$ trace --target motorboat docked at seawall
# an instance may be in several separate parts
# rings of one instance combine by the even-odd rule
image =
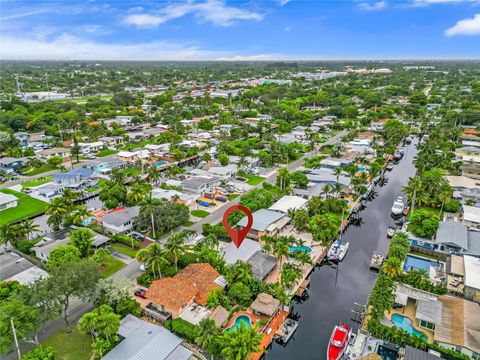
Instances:
[[[279,328],[276,333],[274,337],[277,342],[281,344],[286,344],[292,336],[298,327],[299,324],[298,321],[294,320],[290,318],[287,318],[282,327]]]
[[[336,325],[330,339],[328,348],[327,355],[328,360],[336,360],[341,359],[345,352],[348,345],[351,333],[351,330],[346,324]]]
[[[403,196],[397,196],[391,209],[391,212],[395,215],[402,215],[404,211],[405,207],[405,202]]]
[[[374,270],[379,271],[381,267],[383,264],[385,258],[384,255],[383,255],[379,253],[374,253],[371,260],[370,265],[370,270]]]
[[[395,234],[396,230],[395,227],[389,226],[387,230],[387,236],[388,238],[392,238]]]
[[[342,261],[345,257],[349,247],[349,243],[342,243],[341,239],[337,239],[332,245],[329,250],[327,254],[327,260],[334,261]]]

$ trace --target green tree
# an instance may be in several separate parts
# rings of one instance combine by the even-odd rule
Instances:
[[[223,166],[227,166],[229,163],[229,158],[227,154],[223,153],[222,153],[217,156],[218,160],[222,167]]]
[[[165,253],[170,259],[174,264],[176,272],[179,269],[177,265],[179,257],[185,253],[192,248],[184,244],[187,237],[192,235],[192,232],[187,230],[182,231],[182,232],[171,235],[167,240],[164,247]]]
[[[162,277],[162,270],[169,262],[165,255],[165,251],[160,244],[154,243],[148,246],[147,248],[139,250],[136,255],[136,259],[140,262],[144,264],[147,269],[160,278]]]
[[[72,245],[66,245],[64,246],[59,246],[51,251],[48,258],[47,266],[49,270],[51,270],[66,264],[80,261],[81,257],[80,250],[76,247]]]
[[[414,214],[410,217],[410,221],[407,229],[415,235],[420,237],[429,238],[433,237],[438,229],[439,223],[438,216],[433,211],[426,209],[420,209]]]
[[[122,318],[129,314],[133,315],[134,316],[139,317],[142,315],[143,311],[140,305],[136,300],[131,298],[127,298],[120,301],[117,305],[115,309],[115,312],[121,316]]]
[[[402,191],[407,194],[409,199],[411,199],[411,214],[413,215],[416,202],[416,198],[417,194],[422,188],[422,184],[421,179],[417,176],[416,176],[412,178],[411,177],[407,186],[403,187]]]
[[[216,326],[214,321],[208,318],[204,318],[198,325],[195,330],[195,343],[199,346],[205,349],[207,348],[214,338],[221,334],[221,329]]]
[[[80,251],[81,257],[85,258],[89,256],[92,250],[93,244],[94,234],[90,229],[86,228],[80,228],[71,231],[69,235],[69,245],[73,245]]]
[[[59,156],[51,156],[47,161],[47,163],[51,166],[56,168],[60,166],[63,162],[63,158]]]
[[[232,298],[239,304],[244,306],[248,306],[250,304],[252,295],[248,286],[241,282],[236,282],[229,286],[228,295]]]
[[[26,219],[20,223],[20,226],[22,230],[26,237],[26,240],[30,240],[30,236],[35,233],[40,232],[40,226],[32,221],[33,220]]]
[[[57,231],[60,229],[60,225],[62,224],[68,213],[69,209],[67,205],[64,200],[65,199],[59,198],[54,198],[49,204],[46,208],[45,213],[49,216],[47,220],[47,224],[52,227],[53,231]]]
[[[257,332],[254,328],[246,327],[244,323],[239,323],[241,325],[232,330],[224,332],[221,336],[218,337],[219,344],[221,348],[221,355],[227,360],[247,360],[252,352],[257,352],[261,351],[259,347],[261,343],[263,335]]]
[[[382,267],[384,273],[391,278],[395,279],[399,277],[402,273],[402,269],[401,267],[402,263],[400,259],[391,257],[393,258],[388,258],[383,265],[383,269]]]
[[[55,354],[52,347],[42,346],[44,345],[39,345],[34,349],[24,354],[21,359],[24,360],[54,360],[55,358]]]
[[[106,340],[113,340],[117,335],[120,324],[120,316],[114,312],[111,306],[104,304],[84,315],[78,320],[78,328],[81,333],[91,335],[93,340],[100,338]]]
[[[140,203],[141,211],[147,213],[150,217],[151,225],[151,229],[153,238],[156,238],[155,227],[155,219],[154,215],[155,211],[155,207],[160,204],[159,200],[152,197],[152,193],[147,197]]]

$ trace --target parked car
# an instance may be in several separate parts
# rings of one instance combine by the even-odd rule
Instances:
[[[134,295],[141,298],[146,298],[146,290],[144,289],[139,288],[134,291]]]
[[[226,197],[222,196],[219,196],[215,197],[215,200],[222,202],[227,202],[228,200]]]
[[[211,203],[204,201],[197,201],[198,204],[205,207],[209,207],[211,204]]]
[[[145,239],[145,236],[138,233],[131,233],[131,237],[132,237],[137,240],[142,241]]]
[[[213,194],[209,193],[205,193],[204,196],[206,198],[210,199],[214,199],[214,198]]]

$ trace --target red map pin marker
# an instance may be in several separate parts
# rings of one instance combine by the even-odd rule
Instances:
[[[225,228],[229,234],[231,239],[237,248],[239,248],[241,244],[247,235],[252,226],[253,222],[253,217],[251,211],[246,207],[242,205],[234,205],[226,210],[223,217],[223,224]],[[247,226],[240,230],[235,230],[231,228],[228,222],[228,218],[231,213],[237,210],[241,211],[247,215],[248,219]]]

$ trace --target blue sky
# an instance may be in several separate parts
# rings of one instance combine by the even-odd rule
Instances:
[[[0,18],[1,52],[2,59],[123,60],[251,60],[304,59],[480,58],[480,0],[418,0],[390,1],[341,0],[337,1],[265,0],[232,1],[224,0],[127,1],[3,1]]]

